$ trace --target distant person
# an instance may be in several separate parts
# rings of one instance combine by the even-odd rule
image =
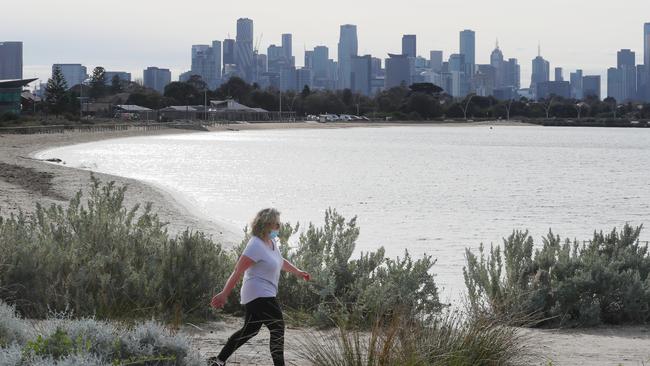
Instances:
[[[264,323],[270,332],[270,351],[275,366],[284,365],[284,324],[282,310],[276,299],[279,279],[281,270],[292,273],[306,281],[310,280],[310,274],[299,269],[282,257],[277,242],[280,226],[280,214],[277,210],[270,208],[259,211],[253,220],[251,226],[252,236],[237,263],[223,290],[212,298],[211,306],[218,309],[224,306],[231,291],[237,285],[243,274],[244,278],[241,290],[241,303],[245,308],[245,318],[243,327],[231,336],[217,357],[208,358],[208,365],[225,365],[225,361],[241,346],[257,334]]]

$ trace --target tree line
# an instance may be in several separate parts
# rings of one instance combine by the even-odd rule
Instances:
[[[367,96],[348,90],[313,90],[306,86],[299,92],[291,91],[281,92],[274,88],[262,88],[256,83],[250,84],[234,76],[215,89],[210,89],[200,76],[194,75],[184,82],[177,81],[167,85],[162,94],[133,82],[122,81],[116,76],[110,81],[106,80],[104,67],[95,67],[88,85],[76,85],[69,89],[60,69],[55,69],[47,84],[44,108],[46,112],[55,114],[78,113],[80,107],[79,96],[94,101],[125,93],[123,103],[158,109],[173,105],[203,105],[206,101],[231,99],[250,107],[262,108],[271,111],[293,111],[299,116],[316,115],[325,113],[363,115],[375,118],[390,118],[396,120],[473,119],[503,119],[522,118],[543,119],[560,118],[564,119],[611,118],[643,119],[650,118],[650,104],[620,104],[611,97],[601,101],[596,97],[588,97],[582,100],[553,96],[537,101],[524,98],[505,100],[471,94],[463,98],[453,98],[436,85],[429,83],[417,83],[409,86],[403,85],[382,91],[374,96]]]

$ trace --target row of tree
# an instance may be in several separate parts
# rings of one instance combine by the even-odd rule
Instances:
[[[594,97],[578,100],[553,96],[547,99],[535,101],[524,98],[516,100],[499,100],[493,97],[484,97],[471,94],[462,99],[452,98],[437,86],[429,83],[421,83],[393,88],[383,91],[372,97],[354,93],[349,89],[333,91],[313,91],[306,85],[301,92],[282,92],[272,88],[261,89],[257,84],[250,84],[235,76],[212,91],[199,76],[192,76],[187,82],[172,82],[165,87],[163,94],[131,82],[125,82],[114,76],[109,85],[105,77],[105,70],[100,66],[93,70],[88,86],[77,85],[69,89],[60,70],[55,69],[52,78],[48,81],[45,103],[46,110],[51,113],[78,113],[80,95],[95,100],[124,93],[128,95],[124,103],[158,109],[173,105],[202,105],[211,100],[222,100],[231,98],[247,106],[261,108],[271,111],[294,111],[298,116],[315,115],[326,113],[363,115],[379,118],[390,117],[394,119],[423,120],[450,118],[456,119],[483,118],[487,119],[536,118],[650,118],[650,105],[626,104],[620,105],[612,97],[601,101]]]

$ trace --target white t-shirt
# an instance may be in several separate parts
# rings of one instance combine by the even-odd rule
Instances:
[[[279,278],[284,259],[282,257],[277,244],[275,244],[273,249],[268,246],[263,240],[255,236],[252,236],[242,254],[252,259],[255,263],[245,271],[241,293],[241,304],[245,304],[257,298],[264,297],[275,297],[277,293]]]

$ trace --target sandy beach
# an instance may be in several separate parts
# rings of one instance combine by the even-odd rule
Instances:
[[[21,210],[27,213],[32,212],[36,204],[64,204],[79,190],[86,191],[90,184],[90,172],[34,159],[34,153],[50,148],[114,138],[148,135],[191,133],[205,133],[175,129],[148,131],[132,129],[127,131],[111,132],[74,132],[59,134],[20,135],[0,134],[0,216],[6,216]],[[547,365],[550,361],[554,365],[650,365],[650,326],[622,326],[618,327],[602,327],[579,330],[521,330],[530,340],[531,349],[539,356],[539,365]],[[152,201],[154,210],[162,220],[169,223],[168,228],[172,234],[189,228],[211,234],[214,240],[228,247],[241,239],[241,233],[226,230],[217,222],[194,216],[191,211],[169,193],[132,179],[95,173],[103,181],[114,181],[118,184],[128,186],[125,198],[127,207]],[[231,333],[241,325],[242,320],[238,318],[228,318],[224,321],[198,325],[199,329],[188,324],[182,328],[194,341],[195,348],[205,357],[215,355]],[[347,123],[323,124],[312,122],[294,123],[235,124],[211,127],[209,131],[238,131],[258,129],[372,127],[389,125],[382,123]],[[228,363],[235,365],[266,365],[270,363],[268,347],[268,330],[262,330],[259,335],[237,352]],[[300,348],[300,341],[313,330],[288,328],[286,336],[288,364],[303,365],[296,350]],[[518,122],[496,122],[416,124],[420,126],[452,126],[523,125]],[[410,124],[391,123],[390,125],[406,125]]]

